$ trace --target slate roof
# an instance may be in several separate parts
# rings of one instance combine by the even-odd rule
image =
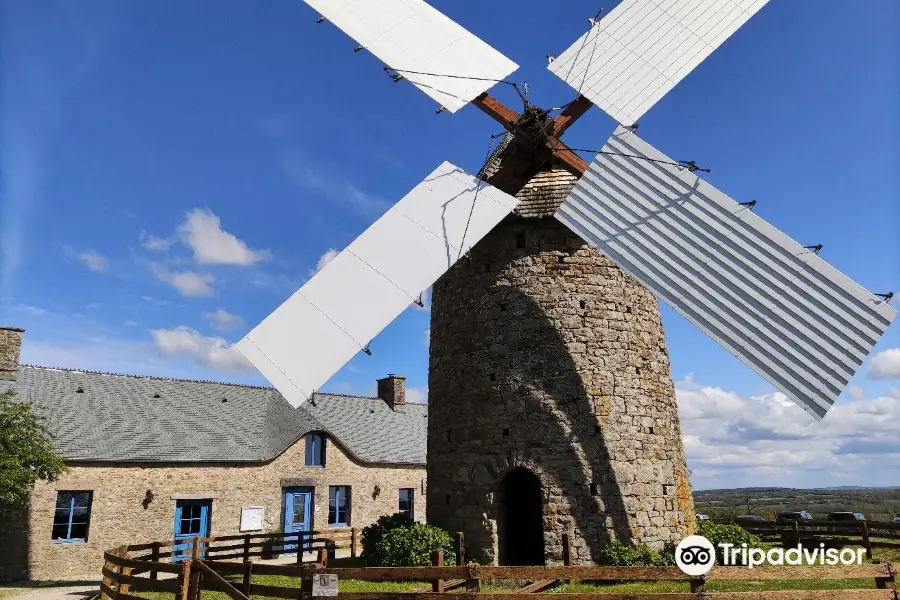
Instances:
[[[364,463],[425,464],[427,406],[415,405],[406,412],[393,412],[382,399],[332,395],[318,395],[315,401],[294,409],[274,388],[202,381],[194,381],[27,366],[18,368],[16,381],[0,381],[0,392],[15,387],[18,399],[30,401],[47,416],[58,453],[67,461],[162,462],[263,462],[273,459],[310,430],[326,431],[355,458]]]

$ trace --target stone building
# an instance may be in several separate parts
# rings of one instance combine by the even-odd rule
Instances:
[[[35,485],[27,509],[0,519],[0,580],[22,579],[45,580],[99,579],[103,551],[118,545],[208,535],[364,527],[383,515],[409,510],[413,519],[424,520],[427,407],[405,402],[405,379],[393,375],[378,381],[379,399],[322,394],[295,410],[274,389],[221,383],[177,380],[18,365],[22,330],[2,328],[0,332],[0,392],[11,388],[48,417],[55,445],[70,469],[59,481]],[[246,511],[259,516],[263,519],[252,529],[241,529],[241,517]]]
[[[468,556],[484,564],[550,564],[562,562],[562,533],[571,534],[574,563],[590,563],[610,539],[645,541],[656,548],[678,541],[692,529],[695,518],[667,349],[657,299],[638,281],[551,217],[576,181],[575,176],[520,147],[509,134],[483,171],[493,185],[521,199],[519,207],[433,285],[430,341],[428,460],[428,522],[465,535]]]

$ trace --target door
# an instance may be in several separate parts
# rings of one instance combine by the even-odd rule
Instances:
[[[284,533],[307,532],[311,530],[312,520],[312,500],[314,487],[293,487],[284,489]],[[297,550],[297,542],[302,536],[295,539],[285,537],[284,551]],[[304,537],[304,551],[309,547],[309,539]]]
[[[175,545],[173,549],[173,561],[180,561],[190,556],[194,538],[210,536],[211,500],[176,500],[176,506],[174,528]],[[201,555],[202,557],[204,544],[201,544]]]

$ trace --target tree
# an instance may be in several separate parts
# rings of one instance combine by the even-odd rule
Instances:
[[[27,506],[29,490],[38,479],[51,482],[57,480],[68,468],[54,450],[45,417],[34,412],[31,403],[14,401],[15,390],[8,390],[0,394],[0,511]]]

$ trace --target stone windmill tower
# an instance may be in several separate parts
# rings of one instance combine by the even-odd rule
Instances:
[[[694,511],[665,339],[657,299],[646,288],[552,217],[577,180],[560,162],[507,136],[484,170],[489,182],[520,199],[519,207],[433,285],[429,384],[428,521],[452,531],[464,531],[468,556],[481,563],[534,564],[562,561],[562,533],[570,533],[574,561],[589,562],[610,538],[642,540],[658,547],[669,541],[679,542],[693,526]]]
[[[422,0],[305,0],[323,15],[316,22],[331,21],[383,62],[392,81],[407,80],[452,113],[471,103],[502,125],[509,135],[476,177],[445,161],[236,345],[295,407],[304,402],[358,352],[381,351],[368,343],[433,284],[429,389],[428,519],[435,524],[465,533],[468,556],[483,562],[538,564],[561,560],[561,534],[571,533],[575,562],[590,562],[609,539],[642,540],[656,546],[678,539],[691,529],[694,517],[666,345],[656,297],[661,298],[813,416],[822,419],[896,315],[884,296],[870,293],[752,212],[753,202],[739,203],[701,179],[694,161],[675,161],[635,135],[638,119],[764,5],[768,0],[671,0],[664,9],[651,0],[623,0],[603,20],[591,19],[588,31],[547,68],[579,92],[556,116],[531,104],[516,84],[506,79],[518,66]],[[560,136],[593,104],[620,123],[589,165],[560,140]],[[515,88],[523,103],[520,114],[486,93],[498,82]]]

